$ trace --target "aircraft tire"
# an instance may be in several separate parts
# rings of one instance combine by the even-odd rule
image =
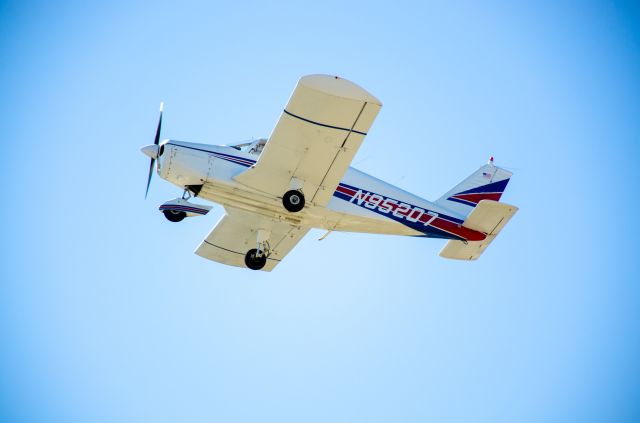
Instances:
[[[186,213],[183,211],[167,210],[163,210],[164,215],[169,221],[174,222],[179,222],[183,220],[186,216]]]
[[[301,211],[304,208],[305,202],[304,194],[298,190],[290,190],[285,193],[283,197],[283,204],[286,210],[293,213]]]
[[[267,258],[264,254],[260,257],[256,257],[257,249],[251,249],[246,253],[245,258],[245,263],[248,268],[254,270],[260,270],[265,266]]]

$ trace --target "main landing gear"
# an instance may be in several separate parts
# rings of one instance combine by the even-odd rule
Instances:
[[[263,268],[266,263],[267,257],[265,253],[256,249],[250,249],[245,256],[245,263],[248,268],[254,270],[259,270]]]
[[[261,229],[257,231],[257,248],[251,249],[245,254],[245,263],[248,268],[254,270],[261,270],[266,264],[267,258],[271,253],[268,238],[271,232]]]
[[[290,190],[285,193],[283,197],[283,204],[286,210],[293,213],[301,211],[304,208],[305,202],[304,194],[298,190]]]

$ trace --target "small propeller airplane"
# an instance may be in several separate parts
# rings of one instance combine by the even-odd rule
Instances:
[[[223,264],[270,272],[295,246],[312,227],[327,230],[322,239],[332,231],[359,232],[448,239],[439,256],[452,259],[473,260],[478,258],[516,212],[518,208],[499,201],[513,173],[493,165],[493,158],[433,203],[351,167],[351,162],[382,106],[379,100],[361,87],[345,79],[327,75],[308,75],[299,80],[270,137],[240,144],[218,146],[167,139],[160,141],[163,108],[162,103],[154,144],[140,148],[151,160],[146,194],[155,168],[159,176],[184,190],[183,196],[166,202],[159,207],[169,221],[178,222],[187,217],[206,215],[213,207],[190,202],[193,196],[223,205],[226,213],[194,252],[200,256]]]

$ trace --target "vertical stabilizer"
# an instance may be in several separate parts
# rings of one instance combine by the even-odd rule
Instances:
[[[483,166],[437,200],[436,203],[445,208],[456,212],[467,217],[480,201],[485,200],[499,201],[512,175],[512,173],[494,165],[491,159],[489,163]]]

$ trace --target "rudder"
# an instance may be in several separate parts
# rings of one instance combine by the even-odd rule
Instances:
[[[436,204],[453,211],[463,216],[468,216],[481,200],[486,200],[499,201],[513,173],[494,165],[491,159],[489,163],[483,166],[437,200]]]

